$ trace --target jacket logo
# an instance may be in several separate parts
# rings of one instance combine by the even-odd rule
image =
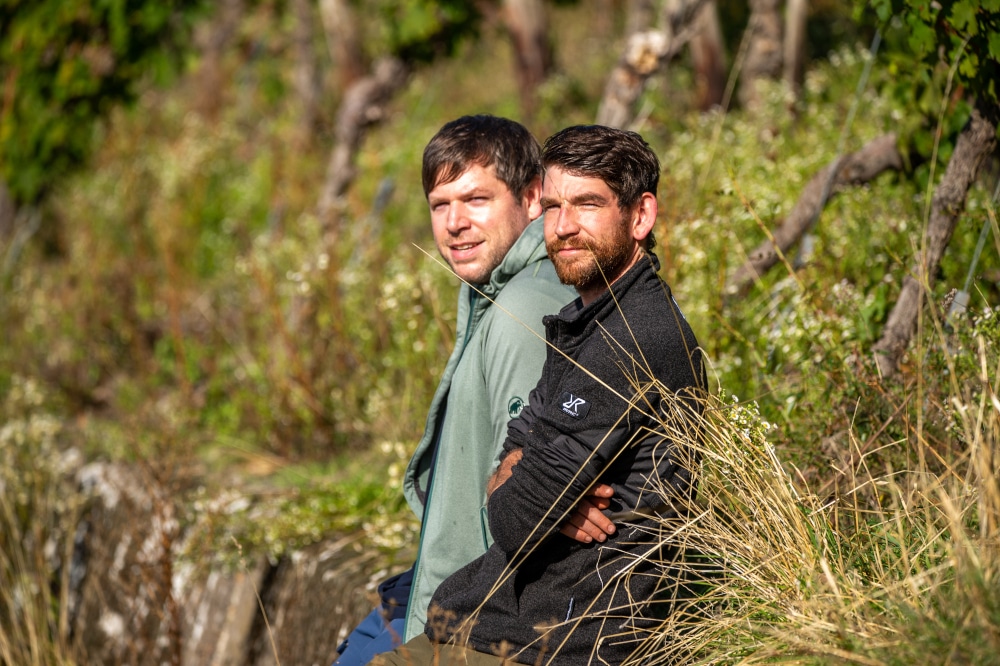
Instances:
[[[589,413],[590,405],[584,399],[573,395],[568,392],[564,392],[561,397],[561,410],[568,415],[577,418],[583,418]]]
[[[511,419],[516,418],[519,416],[525,404],[522,398],[515,396],[510,399],[508,403],[508,414]]]

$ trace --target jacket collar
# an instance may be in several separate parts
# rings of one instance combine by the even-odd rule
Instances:
[[[543,218],[539,217],[528,225],[497,267],[492,271],[489,284],[478,287],[478,290],[491,299],[496,296],[511,279],[528,265],[547,257],[544,241]]]

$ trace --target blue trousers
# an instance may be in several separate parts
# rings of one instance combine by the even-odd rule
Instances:
[[[378,591],[381,602],[349,635],[337,648],[339,655],[333,666],[364,666],[376,655],[394,650],[403,643],[406,613],[413,576],[412,568],[388,579],[379,585]]]
[[[385,609],[380,604],[355,628],[338,648],[339,655],[333,666],[365,666],[375,655],[391,651],[402,644],[405,618],[390,620],[387,624]]]

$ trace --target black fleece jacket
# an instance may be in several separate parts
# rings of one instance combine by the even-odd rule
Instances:
[[[491,496],[488,507],[494,544],[485,554],[442,582],[433,598],[426,633],[433,640],[466,642],[480,652],[506,651],[524,664],[620,664],[658,621],[648,617],[646,606],[662,583],[657,563],[670,548],[658,535],[659,521],[674,514],[670,498],[689,493],[693,464],[673,428],[668,435],[662,422],[697,424],[705,378],[698,342],[674,301],[668,286],[657,276],[658,262],[650,253],[585,308],[579,299],[544,321],[550,345],[540,381],[518,419],[510,422],[504,451],[524,450],[510,478]],[[581,544],[558,533],[558,526],[595,482],[609,483],[615,490],[612,512],[618,530],[606,543]]]

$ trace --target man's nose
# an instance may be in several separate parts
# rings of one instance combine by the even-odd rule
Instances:
[[[569,208],[565,206],[561,206],[558,210],[556,219],[555,232],[557,236],[564,238],[578,233],[579,229],[575,216]]]
[[[446,227],[449,233],[456,234],[471,226],[463,204],[459,203],[455,203],[449,207]]]

